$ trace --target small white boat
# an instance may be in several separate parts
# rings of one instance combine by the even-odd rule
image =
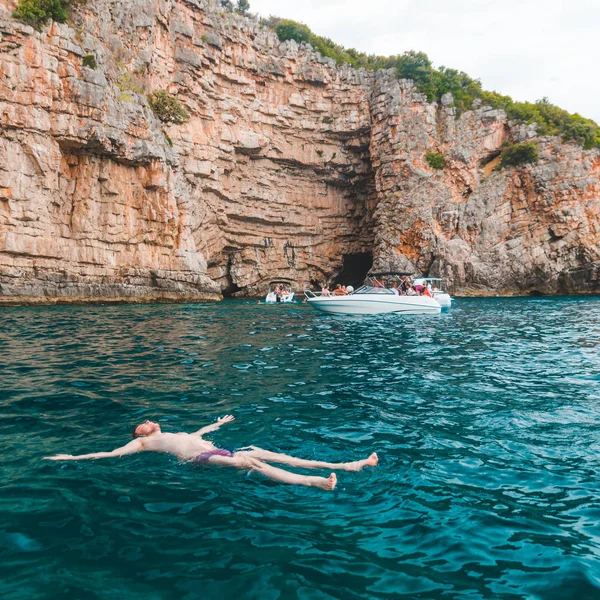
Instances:
[[[444,280],[440,278],[420,278],[415,280],[414,285],[422,285],[426,281],[434,286],[432,290],[430,287],[432,295],[438,302],[442,308],[450,308],[452,304],[452,298],[448,293],[444,291]]]
[[[271,289],[265,298],[265,302],[270,304],[279,303],[290,303],[295,302],[296,298],[291,286],[291,282],[287,281],[272,281],[270,283]]]

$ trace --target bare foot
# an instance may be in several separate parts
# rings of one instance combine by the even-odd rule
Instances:
[[[326,481],[327,481],[327,487],[323,489],[333,490],[336,486],[337,482],[337,478],[336,474],[332,472]]]
[[[350,471],[360,471],[366,467],[369,466],[375,467],[378,463],[378,457],[376,453],[372,453],[368,458],[363,460],[350,463],[346,463],[345,470]]]
[[[374,451],[365,461],[365,466],[375,466],[378,464],[378,460],[379,460],[377,455]]]
[[[313,477],[313,485],[322,489],[332,491],[336,486],[337,482],[337,478],[335,473],[331,473],[328,478],[318,477]]]

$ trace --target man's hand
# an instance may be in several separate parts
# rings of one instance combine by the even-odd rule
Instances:
[[[197,435],[202,436],[208,433],[213,432],[219,429],[223,425],[227,423],[232,422],[235,418],[231,415],[225,415],[225,416],[218,418],[216,422],[211,425],[205,427],[193,433],[193,435]]]
[[[57,454],[59,455],[43,457],[44,460],[70,460],[74,457],[73,456],[69,454]]]

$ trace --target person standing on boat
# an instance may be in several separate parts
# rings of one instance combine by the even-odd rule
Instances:
[[[252,446],[234,452],[218,448],[202,437],[206,434],[218,430],[221,426],[234,420],[234,416],[226,415],[213,424],[202,428],[190,434],[184,432],[172,433],[163,433],[159,424],[148,420],[136,427],[133,434],[134,439],[127,444],[110,452],[100,452],[75,456],[67,454],[60,454],[43,458],[49,460],[82,460],[119,457],[144,451],[173,454],[182,460],[198,465],[225,466],[259,472],[266,477],[282,483],[315,487],[327,490],[334,490],[338,478],[333,472],[327,477],[301,475],[272,466],[267,463],[277,463],[305,469],[336,469],[348,471],[359,471],[368,466],[375,467],[378,463],[377,453],[373,453],[366,459],[352,462],[334,463],[301,459],[265,450]]]
[[[425,296],[432,298],[433,298],[433,294],[431,292],[427,281],[423,281],[423,291],[422,295]]]

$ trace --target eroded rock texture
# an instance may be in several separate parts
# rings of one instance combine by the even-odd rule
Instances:
[[[253,20],[220,10],[209,0],[91,0],[73,19],[73,26],[53,24],[40,34],[10,18],[13,3],[0,0],[0,302],[217,299],[222,294],[261,294],[271,279],[288,277],[300,288],[341,275],[352,279],[374,259],[376,266],[447,275],[457,293],[495,293],[592,291],[598,288],[599,154],[549,139],[538,140],[543,159],[536,165],[494,172],[503,141],[535,137],[535,129],[510,126],[503,113],[480,107],[457,118],[448,98],[447,105],[428,104],[409,81],[399,81],[389,72],[373,74],[338,66],[294,42],[283,43]],[[180,98],[191,118],[186,124],[166,126],[148,108],[146,94],[163,88]],[[433,171],[424,160],[425,152],[443,152],[449,164],[444,171]],[[83,67],[85,55],[95,56],[97,68]]]
[[[600,153],[565,144],[554,138],[536,139],[534,127],[517,126],[507,123],[504,112],[481,107],[457,117],[452,107],[425,104],[409,82],[398,81],[389,74],[379,72],[371,103],[372,119],[371,149],[378,194],[374,223],[376,265],[382,269],[396,269],[443,275],[450,280],[455,291],[463,294],[592,292],[600,289]],[[498,171],[499,154],[505,141],[524,141],[535,138],[540,151],[540,162]],[[424,159],[426,152],[440,152],[446,157],[447,167],[440,171],[432,170]]]

